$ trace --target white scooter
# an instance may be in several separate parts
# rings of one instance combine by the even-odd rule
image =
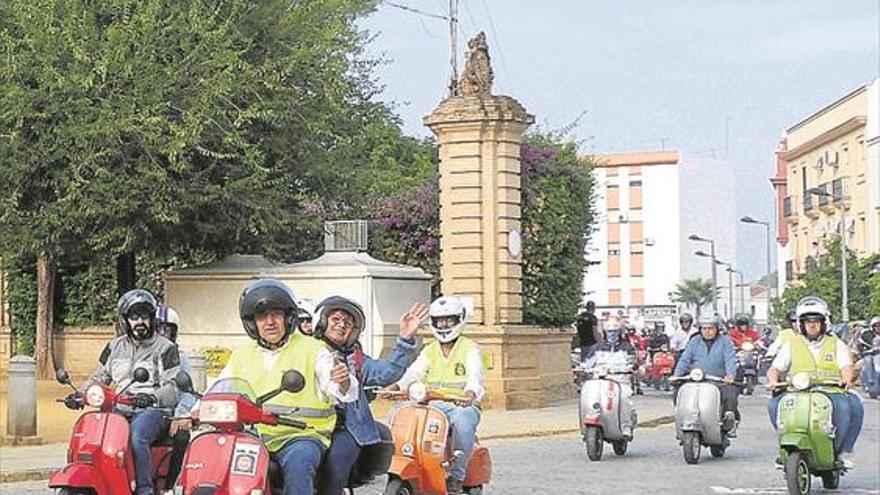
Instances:
[[[721,394],[719,388],[711,382],[723,383],[723,378],[706,374],[700,369],[694,368],[689,375],[670,378],[674,382],[684,382],[678,391],[675,409],[676,436],[682,447],[685,461],[689,464],[699,463],[702,445],[708,446],[713,457],[722,457],[730,444],[728,436],[722,429],[725,420],[721,412]],[[732,417],[726,421],[734,421]]]
[[[621,363],[599,364],[591,368],[584,363],[575,368],[576,382],[580,384],[579,418],[581,431],[586,447],[588,457],[592,462],[601,460],[604,442],[611,443],[615,454],[624,455],[629,444],[633,439],[633,431],[637,423],[636,414],[630,398],[632,394],[629,384],[632,371],[632,363]]]

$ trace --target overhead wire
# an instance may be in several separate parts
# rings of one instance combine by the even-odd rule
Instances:
[[[502,46],[502,43],[497,33],[491,12],[486,1],[487,0],[482,0],[482,4],[488,18],[491,32],[496,44],[498,47],[498,52],[501,63],[502,69],[504,72],[507,83],[505,86],[508,91],[510,91],[513,84],[512,78],[510,76],[510,72],[507,67],[506,60]]]

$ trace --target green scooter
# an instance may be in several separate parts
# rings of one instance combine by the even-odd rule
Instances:
[[[846,471],[836,460],[833,444],[835,429],[832,423],[832,401],[820,390],[841,387],[840,381],[819,378],[808,373],[798,373],[787,382],[777,385],[786,391],[779,403],[777,413],[777,430],[779,438],[779,454],[783,462],[788,491],[791,495],[807,495],[811,489],[811,476],[821,477],[825,489],[835,489],[839,487],[840,476]]]

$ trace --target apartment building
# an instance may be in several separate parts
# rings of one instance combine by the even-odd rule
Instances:
[[[847,247],[860,256],[880,252],[880,79],[875,79],[871,84],[860,87],[787,129],[780,142],[776,153],[777,171],[770,181],[776,192],[778,219],[777,225],[778,261],[780,287],[804,274],[826,250],[829,242],[843,233]]]
[[[664,150],[656,151],[596,155],[597,166],[594,170],[597,186],[597,228],[585,250],[585,256],[590,264],[584,277],[584,300],[594,300],[600,312],[610,313],[620,311],[634,319],[671,321],[678,309],[669,296],[683,278],[711,278],[711,259],[693,255],[696,250],[710,251],[709,245],[688,240],[688,236],[695,234],[714,241],[717,259],[735,263],[735,180],[728,164],[720,160]],[[718,266],[718,285],[722,287],[728,278],[722,267]]]

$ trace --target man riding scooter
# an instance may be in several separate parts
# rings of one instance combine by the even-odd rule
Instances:
[[[462,452],[454,461],[446,481],[448,494],[455,495],[463,493],[463,485],[469,460],[473,451],[477,428],[481,416],[479,402],[485,393],[481,350],[476,343],[462,334],[465,328],[468,312],[463,301],[457,297],[444,296],[433,301],[430,307],[430,327],[436,340],[426,346],[398,384],[400,390],[407,390],[410,383],[423,380],[430,389],[462,395],[462,399],[453,404],[441,401],[432,401],[430,405],[444,412],[452,429],[453,439],[453,448]]]
[[[314,495],[316,473],[330,441],[336,422],[335,402],[354,402],[359,396],[359,383],[344,362],[337,361],[324,343],[296,331],[298,309],[293,295],[284,283],[273,279],[262,279],[250,284],[240,296],[239,311],[244,329],[252,341],[234,350],[218,379],[233,377],[247,381],[255,393],[261,396],[277,389],[285,371],[295,370],[302,374],[305,382],[303,388],[297,392],[280,394],[264,402],[264,407],[289,419],[305,423],[305,429],[279,424],[273,426],[262,424],[256,426],[266,447],[283,471],[283,495]]]
[[[589,369],[604,365],[610,368],[620,368],[633,365],[635,361],[635,351],[626,339],[621,335],[622,327],[618,320],[611,320],[604,326],[605,340],[590,347],[584,359],[584,368]],[[632,398],[633,391],[630,386],[629,376],[612,374],[606,378],[616,381],[620,385],[622,410],[620,421],[624,437],[628,440],[633,438],[634,418],[634,408]]]
[[[341,360],[345,361],[362,386],[357,401],[337,406],[337,424],[323,465],[319,493],[326,495],[341,495],[346,486],[351,472],[363,449],[381,442],[380,432],[369,406],[372,395],[367,393],[363,387],[383,387],[392,384],[401,378],[418,353],[414,336],[421,323],[428,315],[428,306],[423,303],[417,303],[399,319],[400,334],[389,358],[378,360],[368,356],[362,351],[358,340],[365,327],[365,316],[360,304],[350,299],[339,296],[330,296],[316,306],[317,322],[313,336],[326,342]],[[383,474],[387,466],[381,469]]]
[[[712,315],[701,315],[698,321],[700,336],[690,339],[675,368],[674,375],[678,377],[687,375],[693,368],[700,368],[705,374],[723,377],[724,384],[717,384],[721,394],[721,405],[723,413],[723,421],[722,430],[729,437],[733,439],[736,435],[736,427],[740,419],[740,414],[738,408],[738,398],[739,388],[733,385],[737,367],[737,360],[735,347],[728,336],[720,334],[719,330],[723,325],[719,317]],[[677,401],[678,387],[672,397]]]
[[[842,466],[847,469],[852,469],[853,465],[851,455],[863,423],[864,410],[860,399],[856,395],[845,391],[854,384],[854,369],[847,346],[835,336],[828,333],[830,326],[830,314],[826,302],[819,297],[807,296],[799,301],[796,310],[799,323],[800,336],[791,338],[781,346],[768,372],[768,387],[772,389],[778,386],[780,373],[785,372],[792,376],[804,372],[818,378],[839,380],[845,388],[829,388],[823,391],[833,404],[832,421],[835,428],[834,447]],[[771,399],[768,404],[768,411],[773,428],[777,428],[777,412],[779,403],[784,395],[780,395]]]
[[[734,319],[735,327],[730,331],[729,336],[733,342],[737,349],[741,349],[745,342],[751,342],[757,345],[757,344],[761,337],[757,330],[750,326],[751,321],[749,316],[743,313],[738,313]]]
[[[136,289],[124,293],[117,303],[117,324],[120,335],[105,346],[100,356],[97,368],[82,390],[87,390],[92,383],[115,384],[117,393],[123,390],[133,396],[132,407],[118,406],[118,411],[129,419],[132,451],[136,473],[135,495],[154,495],[154,485],[151,473],[151,461],[150,446],[167,433],[166,418],[179,401],[179,391],[174,380],[180,368],[178,351],[173,343],[157,334],[155,317],[157,306],[155,298],[146,290]],[[65,400],[66,407],[79,408],[83,403],[83,396],[78,392],[68,396]],[[149,371],[149,381],[134,384],[134,371],[139,368]]]
[[[858,355],[862,356],[860,379],[863,389],[872,397],[876,398],[880,393],[880,379],[874,364],[876,348],[875,340],[880,339],[880,316],[875,316],[870,321],[869,328],[863,330],[857,338],[857,349]]]

